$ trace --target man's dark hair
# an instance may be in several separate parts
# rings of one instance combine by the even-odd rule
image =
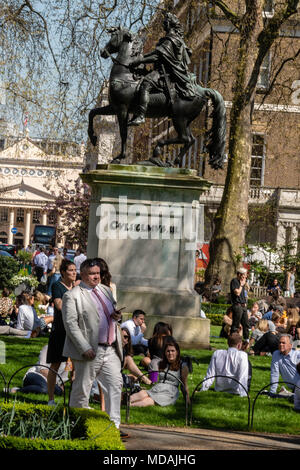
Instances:
[[[145,315],[147,314],[143,311],[138,309],[139,310],[135,310],[132,315],[132,318],[135,318],[140,316],[141,315],[147,316]]]
[[[88,268],[96,266],[99,266],[95,259],[87,259],[81,263],[80,268],[80,272],[82,272]]]

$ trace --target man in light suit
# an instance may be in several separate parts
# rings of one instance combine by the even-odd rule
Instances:
[[[62,304],[62,313],[66,336],[63,355],[72,359],[75,370],[75,377],[72,387],[70,402],[70,407],[89,408],[89,399],[91,387],[97,375],[101,382],[105,400],[105,410],[118,429],[120,424],[120,412],[122,381],[121,362],[123,357],[121,335],[117,322],[122,315],[114,309],[116,303],[109,288],[104,285],[100,284],[100,269],[94,260],[87,259],[80,266],[81,283],[64,294]]]

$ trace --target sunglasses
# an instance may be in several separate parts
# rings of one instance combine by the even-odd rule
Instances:
[[[123,335],[123,336],[124,339],[128,339],[130,337],[127,335]]]

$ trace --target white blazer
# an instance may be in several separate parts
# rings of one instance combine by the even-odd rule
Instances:
[[[62,317],[66,332],[66,338],[63,351],[63,355],[72,359],[79,360],[85,360],[81,354],[92,348],[96,352],[98,347],[100,320],[97,308],[91,297],[90,293],[81,282],[80,284],[64,294],[62,301]],[[122,343],[120,329],[116,322],[116,350],[121,362],[123,357],[122,348]],[[108,298],[115,307],[116,303],[110,289],[102,283],[97,286]]]

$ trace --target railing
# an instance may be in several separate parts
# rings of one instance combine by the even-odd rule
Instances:
[[[221,378],[225,378],[230,379],[239,384],[243,388],[246,393],[246,394],[248,401],[248,429],[250,426],[250,412],[251,408],[250,401],[250,397],[248,391],[243,384],[241,384],[238,380],[233,377],[228,376],[224,375],[217,375],[209,377],[208,377],[202,380],[195,388],[191,397],[190,406],[190,410],[189,425],[193,424],[192,423],[193,402],[195,394],[198,390],[198,389],[202,384],[208,380],[212,379]]]
[[[13,379],[21,370],[30,368],[31,367],[36,367],[36,366],[50,370],[56,374],[61,382],[63,390],[64,406],[65,408],[66,404],[65,387],[65,386],[63,381],[59,373],[50,367],[46,365],[42,364],[38,364],[38,366],[35,362],[35,364],[30,364],[23,366],[15,371],[11,376],[8,382],[9,383],[6,383],[4,375],[0,369],[0,373],[5,382],[4,393],[4,400],[7,404],[9,401],[9,393],[10,385]]]
[[[300,387],[292,383],[281,381],[270,383],[261,388],[254,398],[251,411],[250,397],[248,391],[243,384],[233,377],[224,375],[217,375],[203,379],[195,388],[191,396],[190,402],[188,399],[188,395],[187,390],[182,380],[177,377],[169,371],[163,373],[174,377],[180,385],[185,399],[185,424],[191,426],[193,421],[193,404],[196,392],[198,392],[201,385],[207,380],[218,378],[225,378],[230,379],[237,383],[245,390],[248,402],[248,421],[247,425],[249,429],[253,429],[255,405],[259,396],[263,393],[265,389],[275,384],[288,384],[300,390]],[[20,368],[12,374],[8,382],[6,380],[2,371],[0,369],[0,375],[5,385],[4,390],[5,402],[9,403],[9,387],[15,375],[23,369],[35,366],[38,364],[29,364]],[[126,423],[129,423],[130,417],[130,394],[133,388],[129,386],[125,386],[126,394]],[[48,365],[39,364],[39,366],[50,370],[56,374],[60,380],[63,388],[64,408],[66,407],[66,402],[65,385],[61,377],[58,372],[52,369]],[[139,384],[143,377],[149,375],[149,372],[147,372],[139,377]],[[71,393],[72,383],[71,383],[69,398]],[[67,406],[69,407],[70,398]]]
[[[254,296],[254,297],[259,299],[267,296],[267,287],[259,286],[251,286],[251,291],[253,292]]]

